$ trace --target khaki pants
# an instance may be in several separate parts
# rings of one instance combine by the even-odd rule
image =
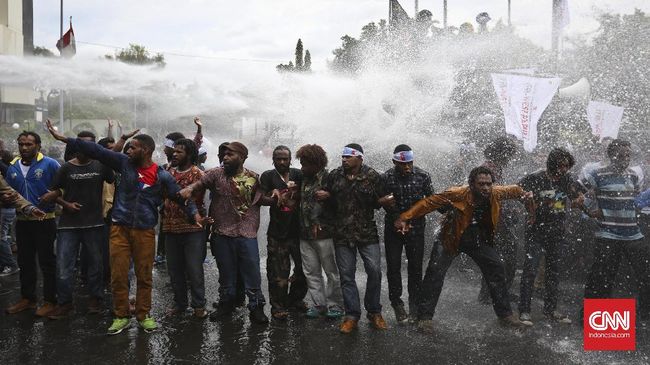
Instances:
[[[137,281],[136,302],[136,319],[141,321],[148,315],[151,307],[152,273],[155,248],[155,234],[153,229],[138,229],[116,225],[111,225],[110,242],[111,285],[113,297],[114,315],[119,318],[129,317],[129,288],[128,273],[131,259],[133,259]]]

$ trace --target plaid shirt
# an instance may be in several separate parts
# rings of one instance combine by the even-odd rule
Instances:
[[[398,218],[400,214],[408,210],[418,201],[433,194],[432,182],[429,173],[415,166],[412,173],[406,176],[402,176],[393,168],[386,171],[382,176],[382,181],[384,188],[386,194],[393,194],[396,204],[394,208],[386,209],[385,222],[385,227],[393,227],[394,221]],[[425,225],[425,217],[414,219],[409,223],[412,225],[412,233],[418,233],[423,232]]]

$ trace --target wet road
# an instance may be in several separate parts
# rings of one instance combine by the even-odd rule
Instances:
[[[533,317],[535,326],[521,334],[499,327],[491,307],[478,304],[479,279],[477,274],[457,271],[457,260],[449,272],[434,321],[436,332],[432,335],[420,333],[412,325],[397,325],[388,298],[386,278],[382,277],[384,314],[390,327],[386,332],[375,331],[362,319],[358,333],[346,336],[338,333],[338,321],[310,320],[294,313],[286,322],[272,321],[269,326],[250,325],[246,309],[240,309],[233,318],[213,323],[207,320],[197,320],[189,316],[178,318],[164,318],[165,311],[173,302],[165,268],[157,266],[154,273],[153,314],[164,328],[148,335],[134,326],[127,332],[116,336],[104,335],[112,319],[108,309],[101,315],[87,315],[85,290],[81,286],[77,291],[75,313],[60,321],[36,319],[30,311],[10,316],[0,313],[0,364],[201,364],[205,363],[244,364],[333,364],[337,363],[398,364],[442,363],[555,364],[650,364],[650,328],[637,327],[637,352],[583,352],[582,347],[582,328],[577,325],[550,324],[541,319],[541,301],[534,298]],[[560,310],[576,315],[581,301],[582,283],[565,281],[561,285]],[[18,275],[0,279],[3,288],[11,289],[11,293],[0,296],[0,308],[19,298]],[[207,298],[211,302],[217,298],[217,271],[214,262],[205,265]],[[359,266],[358,283],[365,283],[363,269]],[[264,292],[267,293],[266,280],[263,273]],[[260,242],[261,252],[265,256],[264,243]],[[359,285],[362,293],[365,285]]]

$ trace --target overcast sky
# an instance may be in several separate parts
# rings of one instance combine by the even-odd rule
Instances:
[[[181,1],[161,0],[114,0],[108,1],[64,0],[65,29],[69,15],[73,17],[73,24],[77,41],[126,47],[130,43],[139,43],[154,51],[228,58],[266,60],[270,62],[287,61],[293,58],[293,50],[297,39],[302,38],[306,49],[310,50],[315,68],[323,68],[333,49],[340,45],[340,37],[345,34],[358,36],[362,26],[369,22],[387,18],[389,0],[185,0]],[[545,47],[550,47],[551,0],[512,0],[512,21],[519,34]],[[597,26],[595,18],[599,13],[610,11],[630,14],[636,7],[650,12],[650,0],[568,0],[572,22],[566,30],[569,34],[593,33]],[[34,0],[34,44],[54,50],[59,34],[59,0]],[[466,21],[473,21],[477,12],[486,11],[492,16],[491,26],[500,18],[507,21],[507,0],[449,0],[449,24],[457,26]],[[113,52],[110,48],[77,43],[78,57],[90,57]],[[442,24],[442,0],[419,0],[420,9],[429,9]],[[414,0],[400,0],[402,5],[411,16],[414,11]],[[166,54],[167,62],[174,62],[177,56]],[[215,60],[215,62],[247,62],[243,61]]]

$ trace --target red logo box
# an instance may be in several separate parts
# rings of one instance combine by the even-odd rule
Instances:
[[[584,350],[636,350],[635,327],[636,314],[635,312],[636,306],[635,299],[584,299]]]

